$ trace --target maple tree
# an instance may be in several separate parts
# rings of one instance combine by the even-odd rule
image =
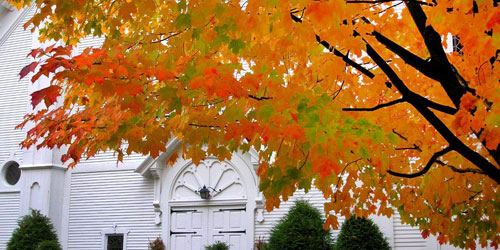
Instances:
[[[258,173],[268,210],[278,206],[299,188],[309,189],[313,185],[321,190],[329,201],[324,205],[328,216],[325,226],[339,227],[335,214],[365,216],[371,214],[392,215],[396,207],[405,222],[419,226],[424,237],[434,233],[440,242],[475,249],[475,241],[498,248],[500,241],[500,147],[500,94],[499,83],[500,13],[497,0],[463,0],[445,1],[339,0],[321,1],[299,0],[267,0],[229,1],[96,0],[92,1],[36,0],[36,14],[24,25],[38,31],[41,42],[62,40],[65,45],[54,45],[33,50],[30,55],[35,61],[23,69],[19,76],[24,77],[33,72],[33,83],[43,75],[52,78],[49,86],[31,94],[33,107],[39,107],[19,126],[34,123],[22,145],[53,148],[68,145],[67,152],[62,158],[73,166],[84,156],[91,157],[101,151],[115,150],[120,161],[124,155],[136,152],[157,157],[172,136],[182,140],[182,155],[197,163],[209,154],[226,160],[235,151],[258,150],[261,162]],[[86,36],[104,37],[102,46],[75,52],[75,46]],[[462,47],[461,52],[451,52],[445,39],[457,36]],[[27,0],[9,0],[20,8],[32,2]],[[62,102],[54,105],[61,95]]]

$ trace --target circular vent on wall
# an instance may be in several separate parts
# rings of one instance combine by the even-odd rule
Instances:
[[[17,184],[20,178],[21,174],[21,170],[18,163],[14,161],[9,161],[11,162],[8,162],[4,165],[3,170],[4,176],[3,176],[5,180],[9,185],[13,185]]]

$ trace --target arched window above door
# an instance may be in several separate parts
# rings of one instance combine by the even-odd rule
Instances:
[[[207,159],[197,166],[191,163],[184,167],[177,177],[174,182],[174,188],[170,200],[175,201],[185,201],[202,200],[200,192],[204,190],[203,187],[209,190],[209,200],[220,200],[247,199],[244,183],[238,171],[229,162],[220,162],[215,159]]]

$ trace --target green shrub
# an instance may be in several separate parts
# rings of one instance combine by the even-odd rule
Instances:
[[[341,250],[357,250],[361,249],[366,250],[389,250],[390,248],[388,241],[384,237],[382,233],[377,226],[371,219],[363,218],[357,218],[353,216],[346,221],[342,226],[340,233],[337,239],[336,249]]]
[[[51,223],[49,218],[43,215],[37,210],[31,210],[29,214],[21,218],[18,222],[18,228],[15,229],[10,239],[7,244],[7,250],[33,250],[38,248],[40,244],[44,241],[52,241],[57,243],[58,241],[53,225]]]
[[[218,241],[218,242],[215,243],[211,245],[205,246],[205,250],[229,250],[229,245],[227,243]]]
[[[55,241],[45,240],[46,241],[42,241],[38,246],[37,250],[62,250],[62,249],[58,242]]]
[[[328,250],[332,248],[332,237],[330,231],[323,230],[323,220],[320,212],[305,201],[297,201],[287,214],[279,222],[272,230],[270,238],[268,243],[265,247],[266,250],[300,250],[304,249],[313,250]]]

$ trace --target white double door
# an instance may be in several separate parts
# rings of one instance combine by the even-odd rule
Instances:
[[[175,207],[171,209],[170,224],[170,250],[203,250],[205,246],[212,244],[219,241],[228,243],[231,250],[239,250],[248,249],[246,245],[246,230],[247,220],[246,211],[244,206],[213,206],[209,207],[201,207],[191,208]]]

